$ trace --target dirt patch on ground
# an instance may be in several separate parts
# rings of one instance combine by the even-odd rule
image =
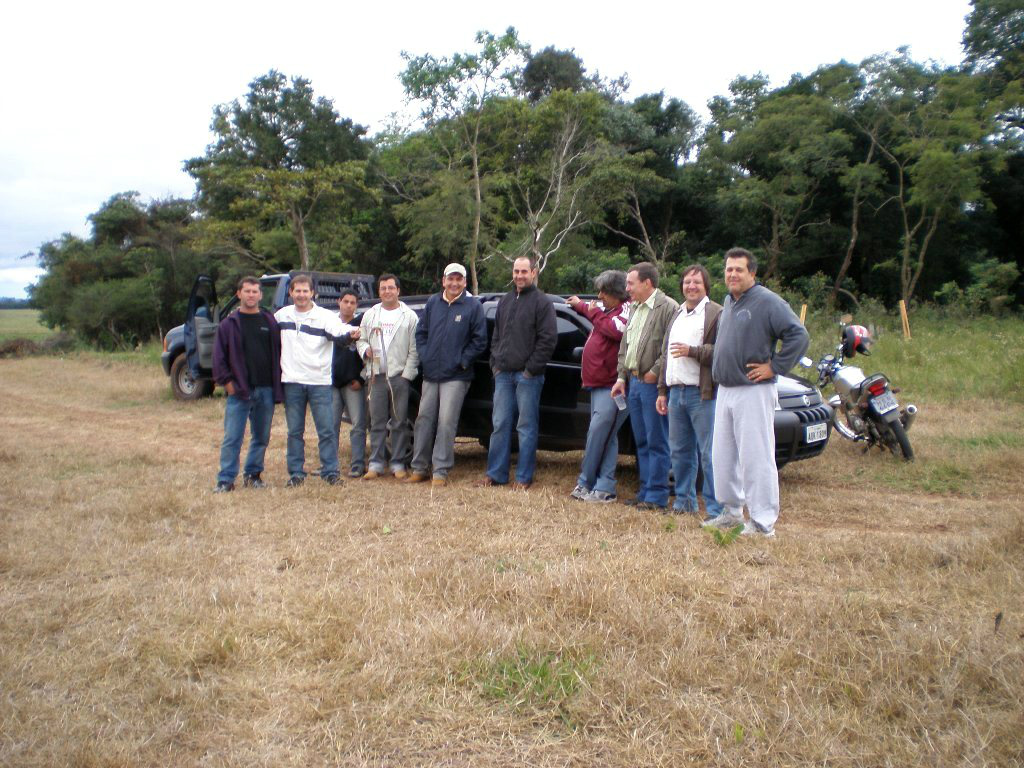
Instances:
[[[479,445],[460,443],[452,485],[444,490],[385,481],[330,487],[312,478],[301,489],[285,489],[283,412],[275,420],[264,491],[213,495],[224,401],[173,402],[159,369],[73,357],[5,360],[0,373],[0,764],[435,765],[1011,765],[1024,759],[1020,725],[1024,671],[1024,526],[1019,485],[1024,458],[1012,441],[1024,414],[978,401],[966,419],[944,420],[924,402],[912,435],[919,458],[912,466],[835,441],[820,460],[791,465],[781,472],[783,511],[778,540],[719,545],[692,521],[569,500],[580,454],[541,454],[537,483],[529,492],[475,488],[486,458]],[[621,461],[621,495],[636,484],[630,460]],[[310,423],[307,467],[316,446]]]

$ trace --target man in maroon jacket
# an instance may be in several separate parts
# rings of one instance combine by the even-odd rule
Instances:
[[[220,457],[220,466],[215,493],[232,492],[238,471],[241,446],[244,436],[246,421],[250,423],[250,443],[242,480],[245,487],[262,488],[266,485],[261,479],[275,403],[283,401],[280,364],[280,330],[272,314],[260,308],[262,295],[259,279],[248,276],[239,280],[237,294],[240,306],[218,325],[213,354],[213,372],[216,383],[223,386],[228,396],[225,410],[224,433]]]
[[[581,470],[576,486],[570,494],[573,498],[585,501],[608,503],[616,500],[616,486],[615,475],[618,453],[618,434],[627,414],[624,401],[620,407],[611,397],[611,389],[617,378],[617,364],[620,344],[628,319],[628,310],[625,272],[609,270],[599,274],[594,283],[599,298],[599,302],[586,302],[573,295],[567,301],[578,313],[587,317],[594,327],[584,347],[582,363],[582,385],[591,391],[591,418]]]

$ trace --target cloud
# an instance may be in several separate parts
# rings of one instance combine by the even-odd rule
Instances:
[[[45,271],[36,267],[9,267],[0,269],[0,297],[21,298],[27,298],[26,285],[36,282]]]

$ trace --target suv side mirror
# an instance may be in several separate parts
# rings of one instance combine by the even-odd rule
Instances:
[[[572,361],[579,363],[581,362],[584,348],[582,347],[575,347],[572,352]]]

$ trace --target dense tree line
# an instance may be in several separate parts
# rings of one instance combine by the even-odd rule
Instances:
[[[510,259],[527,254],[540,262],[543,288],[554,292],[585,291],[598,270],[652,260],[670,277],[695,260],[720,275],[720,255],[735,244],[753,248],[764,260],[760,276],[823,306],[849,306],[868,296],[882,303],[936,301],[967,311],[1002,311],[1021,302],[1019,276],[1024,260],[1024,4],[1017,0],[974,0],[964,35],[964,61],[951,69],[913,61],[904,50],[852,64],[841,60],[773,89],[762,75],[740,76],[708,104],[710,117],[703,123],[687,103],[659,92],[625,100],[627,81],[590,74],[573,51],[548,48],[534,54],[511,27],[499,36],[481,31],[470,50],[445,56],[406,53],[401,83],[421,114],[416,129],[392,128],[371,139],[306,80],[272,71],[255,79],[243,99],[214,108],[213,141],[204,155],[184,162],[197,187],[195,199],[141,202],[135,193],[116,194],[93,215],[91,238],[64,237],[41,247],[40,262],[48,271],[31,293],[47,321],[104,345],[133,344],[179,322],[192,278],[201,269],[230,281],[241,272],[310,269],[400,273],[406,292],[436,290],[442,265],[455,259],[467,263],[475,292],[505,289]]]

